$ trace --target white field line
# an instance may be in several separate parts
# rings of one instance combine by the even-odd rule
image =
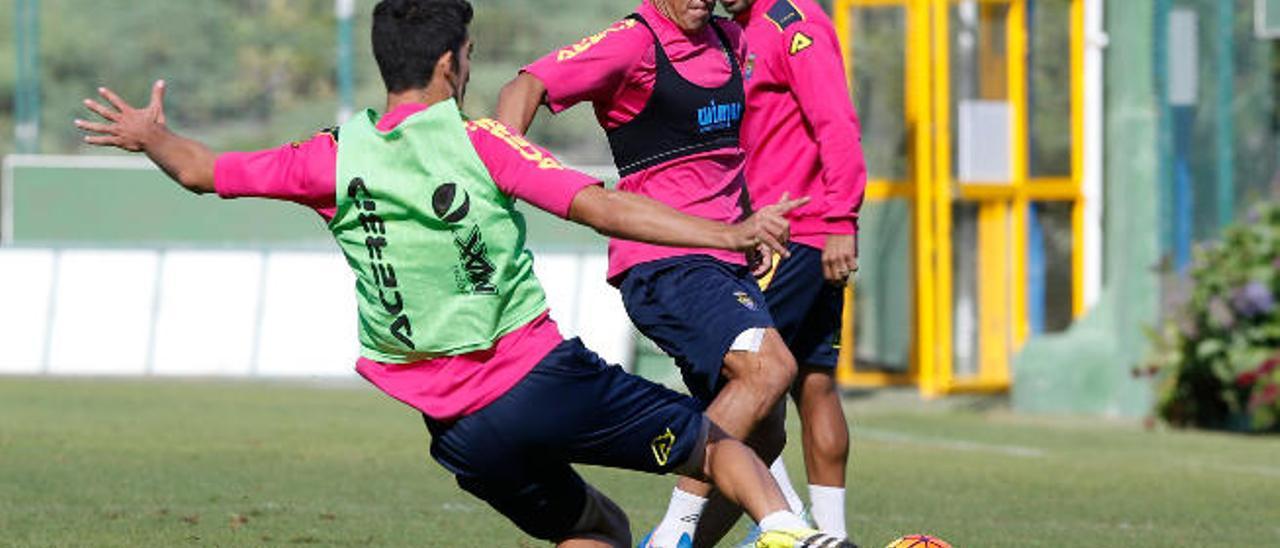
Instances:
[[[917,435],[869,428],[855,428],[852,434],[855,445],[858,439],[865,439],[884,442],[923,446],[956,451],[993,453],[1018,458],[1041,458],[1047,456],[1047,452],[1041,449],[1025,446],[994,444],[965,440],[960,440]]]

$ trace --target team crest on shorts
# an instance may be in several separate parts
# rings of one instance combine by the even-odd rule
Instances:
[[[753,298],[744,291],[735,291],[734,295],[739,303],[751,310],[757,310],[757,306]]]
[[[674,445],[676,438],[670,429],[671,428],[667,428],[664,433],[656,437],[651,443],[651,449],[656,462],[660,466],[665,466],[668,461],[670,453]]]

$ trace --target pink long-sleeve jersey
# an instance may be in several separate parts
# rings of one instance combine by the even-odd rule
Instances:
[[[776,202],[785,191],[793,197],[810,196],[813,201],[791,213],[793,241],[822,249],[827,235],[856,233],[858,212],[862,203],[866,180],[866,168],[860,141],[859,123],[850,98],[840,47],[833,24],[817,3],[811,0],[756,0],[750,9],[735,19],[743,27],[750,50],[745,70],[747,101],[740,140],[747,153],[746,176],[752,202],[758,207]]]

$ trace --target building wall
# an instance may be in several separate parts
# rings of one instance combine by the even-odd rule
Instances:
[[[1147,344],[1142,330],[1158,319],[1159,283],[1153,269],[1160,261],[1158,208],[1159,154],[1159,95],[1154,62],[1157,4],[1150,2],[1106,1],[1105,28],[1110,40],[1104,55],[1105,70],[1104,249],[1104,289],[1099,303],[1066,332],[1032,339],[1014,360],[1012,402],[1016,410],[1028,412],[1101,414],[1115,416],[1139,416],[1149,412],[1152,401],[1151,388],[1144,380],[1136,380],[1130,372],[1142,359]]]

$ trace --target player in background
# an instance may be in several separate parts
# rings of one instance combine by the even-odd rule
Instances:
[[[497,117],[521,133],[528,128],[542,104],[555,114],[583,102],[590,102],[607,137],[621,178],[618,189],[652,198],[691,215],[726,223],[739,218],[750,205],[745,192],[745,157],[738,141],[745,103],[742,70],[747,53],[741,29],[733,22],[711,16],[715,0],[643,0],[632,15],[577,43],[552,52],[529,65],[501,90]],[[795,374],[795,363],[772,322],[760,290],[742,254],[703,248],[664,248],[615,238],[610,243],[609,280],[621,290],[625,309],[638,329],[676,360],[689,392],[705,406],[708,416],[732,435],[746,440],[767,463],[779,455],[786,439],[780,402]],[[672,548],[689,545],[712,489],[705,483],[681,477],[664,517],[642,544],[649,547]]]
[[[747,154],[746,176],[752,198],[762,205],[787,194],[813,196],[812,202],[788,214],[793,224],[790,256],[777,263],[773,272],[761,280],[774,322],[800,366],[791,393],[799,411],[812,517],[820,530],[847,538],[845,515],[846,470],[849,456],[849,433],[835,379],[843,292],[849,276],[857,270],[857,216],[863,199],[866,177],[859,125],[846,82],[840,44],[831,20],[814,0],[721,0],[726,9],[744,29],[751,47],[746,70],[747,103],[741,138]],[[801,513],[801,504],[780,457],[770,466],[795,512]]]
[[[379,389],[421,412],[432,437],[431,455],[455,476],[460,487],[490,504],[530,535],[566,546],[625,546],[631,542],[626,516],[613,502],[584,482],[569,463],[586,463],[658,473],[677,472],[707,479],[769,525],[760,546],[804,546],[831,538],[804,528],[755,454],[703,416],[696,401],[609,366],[576,339],[564,341],[550,317],[527,250],[523,217],[513,208],[516,198],[609,235],[662,244],[745,250],[764,244],[785,251],[787,224],[782,215],[807,200],[784,200],[733,226],[695,218],[640,196],[606,190],[590,177],[564,168],[554,157],[490,119],[467,121],[459,110],[469,76],[471,6],[464,0],[384,0],[373,9],[373,49],[388,92],[385,115],[361,112],[341,127],[303,142],[257,152],[219,154],[168,129],[163,108],[164,82],[155,83],[149,106],[135,109],[105,87],[99,90],[111,107],[87,99],[84,104],[106,122],[75,121],[91,144],[145,153],[173,179],[196,193],[215,192],[225,198],[255,196],[295,202],[317,211],[324,219],[355,274],[361,351],[356,370]]]

